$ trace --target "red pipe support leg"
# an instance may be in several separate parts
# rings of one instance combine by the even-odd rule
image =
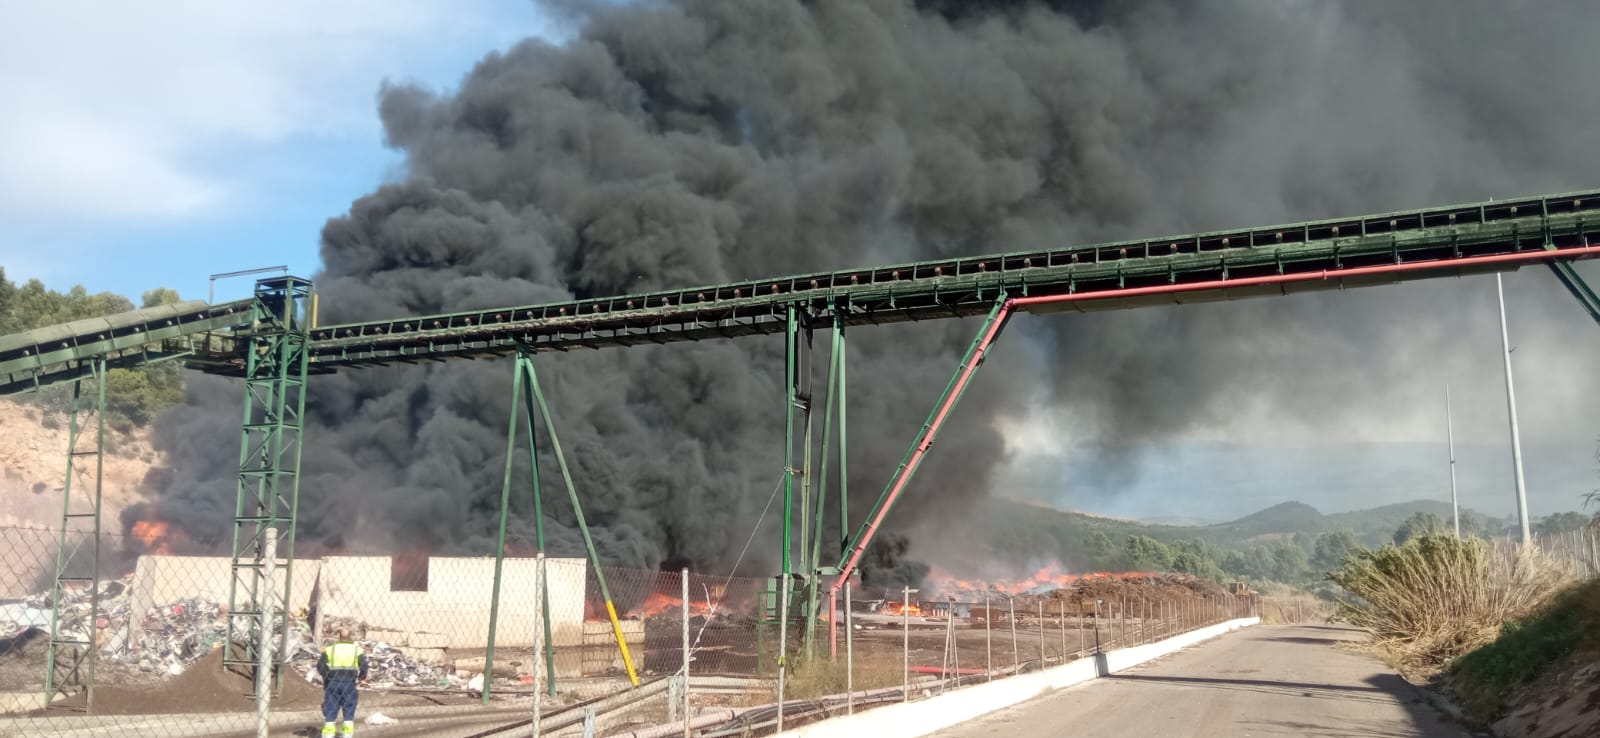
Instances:
[[[932,440],[964,391],[973,374],[986,355],[988,349],[1010,316],[1014,300],[1007,300],[999,309],[989,327],[974,349],[971,360],[961,371],[931,421],[927,424],[918,440],[914,451],[901,468],[890,487],[884,503],[867,526],[830,589],[830,597],[834,596],[844,581],[848,580],[878,528],[931,446]]]

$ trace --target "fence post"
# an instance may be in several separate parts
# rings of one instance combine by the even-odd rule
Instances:
[[[533,669],[533,711],[531,727],[531,738],[538,738],[540,733],[543,691],[541,680],[543,670],[537,662],[545,654],[549,644],[543,642],[545,633],[550,632],[548,607],[541,612],[541,617],[544,621],[534,635],[536,646],[536,663]],[[546,562],[545,553],[541,550],[536,555],[535,597],[542,602],[548,602],[546,595]]]
[[[1084,622],[1081,599],[1079,599],[1076,610],[1076,622],[1079,635],[1079,642],[1078,657],[1083,658],[1086,654],[1086,646],[1084,630],[1083,626]]]
[[[690,725],[690,669],[691,653],[690,630],[689,570],[685,566],[680,573],[682,605],[682,665],[683,669],[682,696],[682,715],[684,722],[684,738],[690,738],[692,731]]]
[[[903,587],[903,602],[902,606],[903,628],[903,701],[909,702],[909,595],[912,590],[908,587]]]
[[[787,636],[790,601],[792,582],[786,573],[780,577],[782,590],[779,624],[779,649],[778,660],[776,732],[781,734],[783,730],[787,661]],[[785,529],[785,536],[789,535]],[[786,549],[785,556],[789,555]]]
[[[268,527],[264,532],[265,538],[263,546],[263,593],[258,604],[261,608],[255,688],[257,707],[257,738],[267,738],[269,732],[270,696],[273,670],[272,665],[273,650],[271,646],[275,580],[275,569],[278,531],[277,527]],[[91,635],[95,623],[90,623]]]
[[[1094,635],[1096,654],[1100,654],[1101,650],[1099,621],[1100,623],[1100,607],[1102,600],[1096,598],[1094,606]]]
[[[853,611],[850,579],[846,579],[844,586],[845,607],[846,645],[846,659],[847,715],[853,715]]]
[[[952,601],[952,608],[947,619],[946,638],[944,644],[944,652],[942,657],[941,668],[940,694],[943,694],[948,681],[951,659],[954,652],[952,645],[954,637],[954,610]]]
[[[1061,659],[1062,663],[1066,663],[1067,659],[1066,655],[1068,651],[1066,625],[1066,600],[1064,596],[1061,603],[1060,627],[1062,644],[1061,649]]]
[[[1040,668],[1043,669],[1047,663],[1047,658],[1045,644],[1045,636],[1046,630],[1043,599],[1039,599],[1039,642]]]
[[[992,642],[992,611],[990,607],[990,598],[986,590],[984,597],[984,601],[986,648],[986,681],[992,681],[993,677]]]
[[[1008,601],[1010,616],[1010,623],[1013,646],[1014,668],[1014,674],[1020,674],[1020,653],[1016,628],[1016,621],[1014,601],[1014,597],[1008,596]]]

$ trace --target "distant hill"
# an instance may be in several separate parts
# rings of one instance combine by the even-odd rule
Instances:
[[[1430,500],[1419,500],[1342,513],[1326,514],[1301,501],[1280,503],[1233,521],[1203,525],[1180,525],[1106,517],[1057,508],[1034,501],[996,499],[988,506],[989,545],[996,559],[1023,564],[1054,556],[1070,567],[1082,569],[1110,569],[1128,566],[1122,549],[1129,535],[1144,535],[1167,544],[1192,541],[1219,552],[1242,551],[1279,541],[1299,541],[1304,547],[1320,533],[1350,529],[1365,546],[1377,546],[1390,541],[1395,530],[1407,518],[1418,512],[1432,513],[1447,521],[1451,516],[1450,505]],[[1506,522],[1463,509],[1464,526],[1472,519],[1479,529],[1502,527]]]
[[[1285,502],[1262,510],[1234,521],[1201,527],[1202,530],[1248,539],[1265,535],[1290,535],[1301,532],[1314,533],[1323,531],[1327,517],[1312,506],[1298,502]]]

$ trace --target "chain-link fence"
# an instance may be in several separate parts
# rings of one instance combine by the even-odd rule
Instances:
[[[1591,524],[1568,531],[1533,534],[1534,543],[1547,555],[1566,566],[1572,575],[1581,579],[1592,579],[1600,576],[1600,534],[1600,526]]]
[[[792,591],[787,631],[780,627],[783,606],[774,580],[592,566],[584,559],[513,556],[497,565],[493,557],[331,555],[296,560],[287,579],[280,563],[273,582],[287,608],[269,646],[279,677],[271,686],[270,714],[258,718],[254,668],[242,658],[260,635],[253,617],[234,617],[233,648],[229,648],[229,601],[245,611],[255,605],[233,589],[238,578],[224,541],[210,542],[214,555],[170,555],[154,537],[101,536],[99,581],[93,577],[90,535],[44,530],[0,527],[0,736],[252,736],[320,734],[324,691],[317,660],[324,647],[346,636],[362,649],[369,673],[358,692],[360,731],[437,736],[529,735],[537,719],[540,735],[612,735],[675,723],[676,734],[723,735],[771,732],[781,712],[790,722],[853,710],[877,702],[917,699],[965,684],[1030,671],[1103,651],[1152,641],[1256,611],[1255,601],[1191,579],[1137,578],[1097,580],[1047,594],[915,599],[903,593],[852,593],[836,602],[832,633],[824,595],[820,611],[807,612],[805,589]]]

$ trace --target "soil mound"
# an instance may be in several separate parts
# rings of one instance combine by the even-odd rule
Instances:
[[[254,710],[254,685],[250,670],[239,667],[223,668],[223,650],[218,648],[187,668],[181,675],[136,689],[108,685],[96,687],[93,714],[122,714],[207,713]],[[282,690],[273,700],[274,707],[301,708],[319,705],[323,696],[320,689],[308,683],[292,669],[285,669]],[[59,704],[68,707],[83,707],[83,697],[79,695]]]

